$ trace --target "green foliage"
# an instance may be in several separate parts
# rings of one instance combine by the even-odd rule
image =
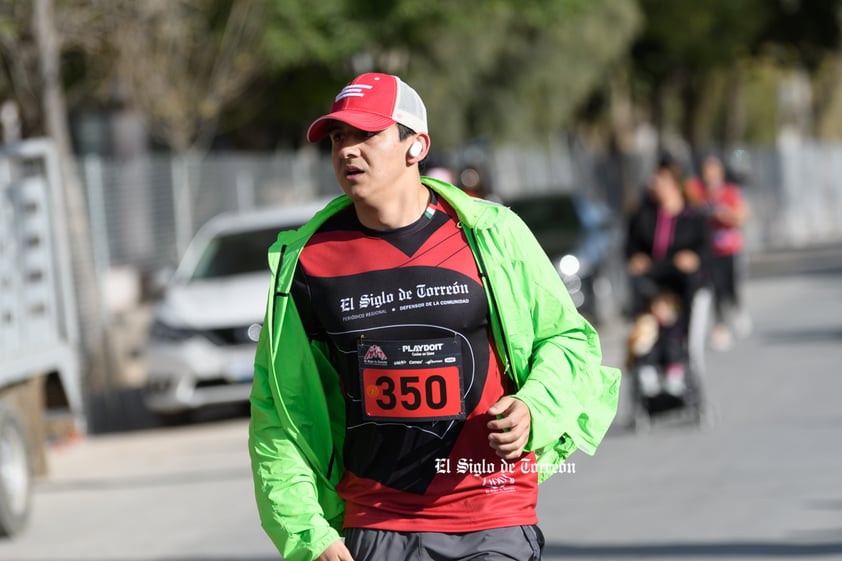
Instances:
[[[769,22],[768,0],[706,0],[702,2],[686,0],[639,0],[646,19],[644,31],[635,47],[636,62],[641,69],[656,77],[672,71],[677,67],[683,67],[691,71],[732,62],[736,58],[747,54],[753,47],[760,32]]]
[[[787,74],[787,69],[781,66],[774,60],[767,57],[761,57],[749,64],[743,73],[744,88],[746,91],[745,98],[751,102],[745,105],[745,137],[758,144],[774,144],[777,136],[779,123],[778,92],[779,85]]]
[[[779,123],[776,88],[785,77],[786,72],[770,72],[770,62],[782,67],[815,69],[829,53],[839,49],[842,26],[842,0],[832,0],[639,0],[645,19],[643,31],[631,50],[631,56],[637,101],[643,105],[651,105],[651,113],[662,118],[658,124],[661,129],[678,128],[691,143],[710,142],[716,135],[720,143],[730,141],[769,141]],[[731,88],[710,89],[724,78],[731,82]]]
[[[427,103],[433,139],[437,148],[452,146],[480,136],[502,141],[543,139],[572,124],[585,106],[590,117],[611,107],[607,84],[628,75],[632,102],[663,117],[662,127],[681,128],[688,137],[699,140],[722,136],[737,121],[744,123],[742,134],[769,139],[763,120],[774,123],[774,79],[784,79],[768,70],[771,59],[781,66],[801,65],[827,73],[820,98],[828,116],[838,114],[836,67],[821,66],[840,43],[842,0],[457,0],[54,0],[63,43],[64,76],[71,108],[128,104],[144,112],[160,138],[181,149],[218,133],[242,149],[300,144],[309,121],[326,109],[334,93],[357,73],[373,70],[399,74],[417,89]],[[19,0],[0,0],[0,95],[17,99],[27,122],[33,121],[39,107],[30,32],[31,5]],[[745,118],[732,118],[739,105]]]
[[[634,3],[605,0],[467,0],[456,2],[445,0],[407,0],[393,1],[333,0],[313,6],[308,2],[288,0],[275,4],[267,21],[264,48],[269,63],[276,73],[319,68],[334,91],[360,71],[381,71],[399,74],[417,89],[427,103],[434,140],[439,146],[452,145],[478,135],[492,134],[510,138],[538,137],[561,128],[599,80],[607,65],[623,55],[640,21]],[[279,118],[289,120],[282,107],[277,112]],[[323,108],[330,97],[322,98]]]
[[[687,0],[639,0],[646,23],[632,50],[633,67],[636,79],[644,95],[653,96],[664,86],[699,88],[706,80],[706,74],[721,67],[727,67],[751,53],[756,47],[759,36],[769,23],[770,13],[768,0],[706,0],[702,2]]]
[[[282,0],[268,3],[263,40],[263,51],[273,70],[278,71],[307,64],[335,65],[346,53],[355,51],[365,40],[365,30],[348,18],[347,2],[343,0],[322,0],[318,2],[303,0]]]

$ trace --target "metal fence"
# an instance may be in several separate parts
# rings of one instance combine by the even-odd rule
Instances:
[[[297,203],[338,192],[329,158],[312,148],[294,152],[277,152],[269,154],[213,153],[202,157],[190,156],[154,155],[131,161],[86,157],[81,162],[97,261],[103,271],[115,266],[132,267],[145,272],[175,265],[197,228],[216,214]],[[742,154],[745,193],[754,214],[746,229],[749,251],[776,247],[791,247],[842,239],[842,144],[789,143],[774,147],[747,148]],[[619,209],[618,185],[601,169],[607,162],[569,144],[561,143],[545,150],[511,148],[456,154],[450,162],[477,161],[491,179],[494,192],[502,198],[528,192],[577,189],[585,189]],[[643,184],[656,158],[641,153],[633,164],[638,184]]]
[[[194,156],[153,155],[132,161],[109,160],[94,156],[84,157],[80,167],[85,185],[94,246],[98,264],[105,270],[113,266],[134,266],[142,270],[151,270],[176,264],[193,235],[202,224],[219,213],[277,206],[311,199],[319,195],[325,163],[312,152],[304,151],[292,153],[262,154],[215,154],[201,158]]]
[[[142,383],[145,373],[139,350],[145,342],[149,307],[144,305],[144,288],[157,270],[175,267],[194,233],[215,214],[299,203],[339,192],[329,158],[312,148],[300,151],[265,154],[213,153],[204,157],[157,155],[131,160],[84,158],[80,163],[85,187],[103,308],[106,312],[114,360],[112,376],[122,384],[132,388]],[[744,192],[754,213],[746,229],[749,252],[775,247],[787,247],[842,240],[842,145],[784,143],[778,147],[754,147],[743,152]],[[590,153],[571,143],[562,143],[535,151],[519,147],[493,150],[472,148],[453,155],[446,161],[450,166],[477,165],[488,175],[492,192],[501,199],[524,193],[579,189],[606,200],[618,213],[618,221],[627,196],[620,186],[618,169],[632,176],[630,183],[642,187],[655,164],[656,154],[639,154],[621,164],[611,157]]]
[[[748,250],[755,251],[783,248],[796,248],[842,240],[842,144],[783,140],[778,146],[746,148],[743,152],[743,191],[752,211],[751,218],[745,228]]]

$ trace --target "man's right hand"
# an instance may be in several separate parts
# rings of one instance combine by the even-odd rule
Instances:
[[[329,545],[328,548],[314,561],[354,561],[349,551],[341,540],[337,540]]]

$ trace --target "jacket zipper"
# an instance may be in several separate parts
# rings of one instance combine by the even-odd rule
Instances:
[[[273,276],[272,297],[271,318],[267,317],[267,325],[263,325],[263,329],[268,329],[271,350],[273,354],[275,350],[276,340],[275,326],[278,310],[278,305],[277,301],[279,296],[287,297],[290,294],[282,292],[277,288],[281,277],[280,272],[282,268],[287,245],[282,245],[277,264],[275,268],[272,272]]]
[[[275,277],[275,282],[273,288],[273,301],[272,305],[273,315],[272,322],[273,324],[277,310],[277,300],[279,296],[287,297],[290,293],[279,291],[278,285],[281,275],[279,274],[282,267],[287,245],[282,245],[280,253],[277,268],[274,273]]]
[[[279,257],[278,265],[275,274],[276,281],[274,286],[275,298],[278,296],[287,296],[290,294],[287,292],[283,292],[278,289],[278,284],[280,277],[280,271],[283,265],[283,261],[285,256],[287,245],[282,245]]]

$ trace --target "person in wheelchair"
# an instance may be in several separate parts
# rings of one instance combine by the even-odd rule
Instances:
[[[669,158],[663,158],[654,173],[641,206],[630,218],[626,246],[627,265],[631,287],[631,311],[634,321],[628,347],[628,362],[638,373],[641,392],[650,397],[663,391],[678,396],[684,394],[686,371],[688,363],[687,344],[691,305],[694,294],[706,281],[706,267],[710,254],[709,226],[704,216],[688,204],[685,198],[681,168]]]
[[[646,397],[653,397],[662,391],[675,396],[682,396],[685,390],[685,367],[687,360],[686,333],[679,320],[682,312],[681,299],[673,292],[666,290],[659,293],[652,299],[648,312],[641,314],[635,319],[628,342],[628,366],[637,372],[641,393]]]

